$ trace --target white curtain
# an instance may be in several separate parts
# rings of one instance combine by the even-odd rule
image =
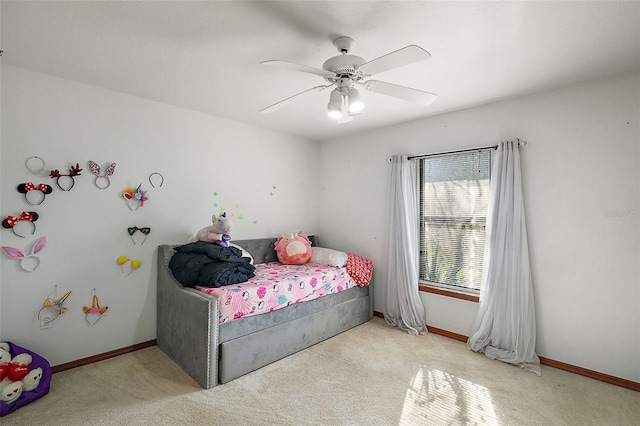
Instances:
[[[417,182],[415,161],[408,160],[406,156],[394,155],[391,160],[391,165],[389,211],[388,247],[389,251],[387,285],[387,304],[384,316],[386,322],[412,334],[427,334],[426,319],[424,306],[419,296],[418,283],[418,223]]]
[[[474,325],[473,332],[467,343],[469,349],[477,352],[484,353],[487,357],[516,365],[540,375],[540,361],[535,352],[536,334],[534,303],[522,191],[520,162],[518,141],[501,142],[492,155],[491,191],[487,222],[487,241],[485,252],[483,277],[478,315]]]

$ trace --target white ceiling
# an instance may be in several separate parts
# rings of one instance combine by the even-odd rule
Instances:
[[[498,100],[640,69],[640,2],[496,1],[333,1],[102,1],[34,2],[1,0],[1,45],[3,63],[312,139],[322,140]],[[432,53],[431,59],[373,76],[377,79],[439,94],[438,99],[429,106],[416,105],[371,92],[361,93],[367,108],[353,122],[338,125],[326,116],[329,91],[309,93],[290,106],[270,114],[259,114],[260,109],[324,82],[320,76],[260,65],[261,60],[278,59],[319,68],[326,59],[339,54],[331,42],[338,36],[350,36],[357,42],[351,53],[370,60],[410,44],[417,44]]]

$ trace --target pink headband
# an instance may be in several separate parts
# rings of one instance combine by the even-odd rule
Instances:
[[[92,161],[89,161],[89,166],[90,170],[96,177],[94,182],[95,186],[101,189],[107,189],[110,185],[110,177],[114,174],[116,163],[111,163],[107,168],[104,175],[100,176],[100,166],[96,163]],[[101,179],[106,180],[106,184],[102,184],[105,186],[100,186],[97,182]]]

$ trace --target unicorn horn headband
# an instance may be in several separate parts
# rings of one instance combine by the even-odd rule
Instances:
[[[101,307],[98,303],[98,299],[95,293],[95,289],[92,290],[93,295],[92,300],[92,307],[83,306],[83,311],[85,314],[85,319],[88,325],[91,326],[95,325],[101,318],[104,313],[108,310],[108,307]],[[90,316],[94,316],[93,320],[89,320]]]
[[[54,310],[57,314],[51,321],[55,320],[60,315],[66,312],[68,309],[62,306],[63,302],[68,298],[72,291],[69,291],[62,296],[62,297],[57,300],[53,300],[52,298],[48,297],[44,302],[42,307],[38,313],[38,319],[40,319],[40,314],[42,310],[48,308]],[[57,284],[56,287],[57,290]]]

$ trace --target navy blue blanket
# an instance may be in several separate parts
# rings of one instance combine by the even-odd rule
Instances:
[[[197,285],[208,287],[217,287],[244,282],[255,276],[255,267],[249,263],[250,259],[242,256],[242,251],[234,247],[222,247],[214,243],[198,241],[173,248],[176,252],[169,261],[169,266],[175,278],[185,287],[193,287]]]

